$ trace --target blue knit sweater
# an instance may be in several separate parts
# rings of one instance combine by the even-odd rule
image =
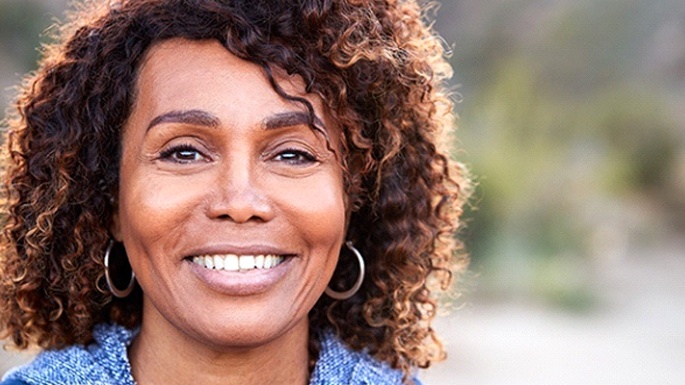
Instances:
[[[87,346],[74,346],[61,350],[41,352],[33,362],[14,369],[5,375],[4,380],[11,383],[14,379],[32,385],[64,385],[101,384],[134,385],[135,381],[132,376],[130,363],[127,354],[127,348],[137,333],[117,325],[102,324],[95,327],[93,335],[95,342]],[[325,333],[322,339],[320,355],[309,385],[398,385],[402,383],[402,373],[378,361],[363,353],[352,351],[330,333]]]

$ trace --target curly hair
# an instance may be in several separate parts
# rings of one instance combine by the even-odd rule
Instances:
[[[28,78],[16,100],[16,110],[9,118],[3,163],[5,223],[0,244],[0,332],[20,349],[33,345],[48,349],[90,343],[94,324],[112,321],[132,328],[141,322],[142,295],[139,287],[126,299],[114,298],[104,284],[103,256],[116,203],[122,130],[134,104],[137,69],[150,45],[174,37],[218,40],[234,55],[262,66],[275,91],[287,98],[272,76],[273,67],[304,78],[307,92],[320,95],[342,129],[345,188],[351,203],[348,234],[364,255],[369,269],[360,291],[345,302],[322,296],[309,314],[311,330],[333,329],[352,348],[366,351],[408,375],[414,367],[426,367],[446,354],[430,324],[436,313],[436,291],[448,290],[454,275],[464,269],[467,261],[455,236],[468,184],[464,169],[448,157],[446,147],[454,121],[451,100],[443,81],[452,74],[439,39],[425,23],[422,7],[413,0],[121,0],[103,2],[90,1],[71,14],[55,44],[46,47],[38,70]],[[347,288],[358,272],[342,270],[340,262],[330,286]],[[316,332],[309,344],[316,350]]]

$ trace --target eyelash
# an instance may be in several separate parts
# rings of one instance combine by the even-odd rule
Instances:
[[[316,162],[318,161],[317,157],[309,152],[299,149],[290,148],[292,149],[286,149],[279,152],[276,156],[276,158],[281,157],[285,154],[293,154],[301,158],[296,160],[290,159],[281,159],[288,163],[297,165]]]
[[[159,159],[163,160],[167,160],[179,163],[190,163],[196,160],[184,159],[180,159],[174,156],[182,152],[192,152],[202,157],[204,156],[197,148],[190,144],[183,143],[167,148],[160,152]],[[310,153],[310,152],[299,149],[289,148],[279,152],[275,158],[283,157],[284,154],[292,154],[296,157],[288,159],[279,159],[289,164],[299,165],[316,162],[318,161],[317,157]]]
[[[180,163],[188,163],[194,161],[185,159],[174,158],[174,155],[183,152],[192,152],[197,153],[201,158],[203,155],[197,148],[192,145],[183,143],[165,149],[160,153],[159,158],[163,160],[168,160]]]

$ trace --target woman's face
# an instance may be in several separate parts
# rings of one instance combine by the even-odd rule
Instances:
[[[309,128],[304,106],[286,101],[274,92],[260,67],[233,56],[217,42],[174,39],[153,45],[141,67],[137,86],[136,103],[124,129],[118,205],[112,232],[123,243],[144,295],[143,325],[157,322],[159,327],[171,327],[196,340],[221,347],[259,345],[296,330],[306,330],[307,314],[323,292],[336,265],[345,230],[345,198],[341,168],[332,149],[339,153],[339,130],[328,117],[319,98],[305,94],[301,79],[276,76],[278,82],[288,94],[309,99],[331,143],[328,147],[324,135]]]

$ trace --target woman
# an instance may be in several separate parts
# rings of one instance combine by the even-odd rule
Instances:
[[[6,159],[6,223],[3,231],[0,294],[0,328],[18,349],[36,345],[44,350],[34,362],[8,373],[4,383],[132,383],[381,384],[417,383],[414,371],[444,357],[443,349],[430,325],[437,309],[433,291],[448,288],[453,274],[465,265],[452,238],[463,198],[462,172],[439,146],[453,122],[450,103],[441,83],[449,73],[439,41],[423,23],[415,1],[329,0],[123,0],[90,3],[72,16],[58,43],[46,50],[44,59],[17,99],[18,114],[9,120]]]

